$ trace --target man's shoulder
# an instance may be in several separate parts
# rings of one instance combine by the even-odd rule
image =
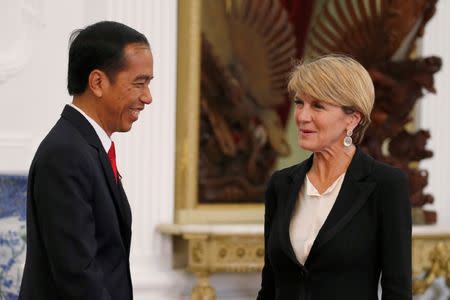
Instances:
[[[61,117],[41,142],[36,152],[34,160],[41,158],[48,158],[57,155],[69,159],[74,155],[81,154],[89,150],[89,145],[77,129],[69,122]]]
[[[48,144],[71,144],[69,145],[78,144],[87,144],[86,140],[82,136],[75,126],[63,118],[60,118],[57,122],[42,141],[41,144],[45,145]]]

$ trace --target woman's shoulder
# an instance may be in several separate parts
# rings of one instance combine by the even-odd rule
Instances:
[[[398,168],[381,161],[374,159],[373,158],[372,169],[369,176],[369,181],[375,182],[379,189],[385,189],[389,190],[393,187],[399,187],[408,186],[408,178],[405,172]]]
[[[379,207],[384,214],[395,212],[395,216],[399,216],[403,212],[410,212],[409,187],[408,178],[405,172],[402,170],[386,163],[375,160],[374,161],[370,180],[376,184],[375,189],[375,197],[380,205]]]
[[[282,169],[276,170],[273,172],[271,180],[274,181],[279,180],[283,178],[290,178],[294,176],[301,170],[308,167],[308,159],[296,164]]]
[[[371,176],[376,182],[381,183],[404,182],[407,178],[406,173],[402,170],[398,168],[381,161],[375,160],[374,158],[373,162],[373,166]]]

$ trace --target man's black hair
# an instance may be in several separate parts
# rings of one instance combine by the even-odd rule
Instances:
[[[103,21],[91,25],[83,29],[75,30],[70,37],[70,42],[68,72],[68,82],[67,87],[70,95],[77,95],[83,93],[87,86],[89,75],[93,69],[98,69],[104,71],[110,80],[114,81],[116,73],[125,67],[124,50],[127,45],[134,43],[141,43],[149,46],[148,41],[144,35],[137,31],[123,24],[111,21]]]

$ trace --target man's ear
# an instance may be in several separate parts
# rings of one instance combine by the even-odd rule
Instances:
[[[108,83],[107,77],[106,75],[103,71],[96,69],[94,69],[89,75],[88,82],[88,86],[92,93],[99,98],[103,97],[104,90]]]

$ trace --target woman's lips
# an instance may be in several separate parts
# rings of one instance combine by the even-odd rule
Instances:
[[[316,132],[312,130],[302,129],[300,129],[299,132],[302,138],[303,137],[308,137],[314,134]]]

